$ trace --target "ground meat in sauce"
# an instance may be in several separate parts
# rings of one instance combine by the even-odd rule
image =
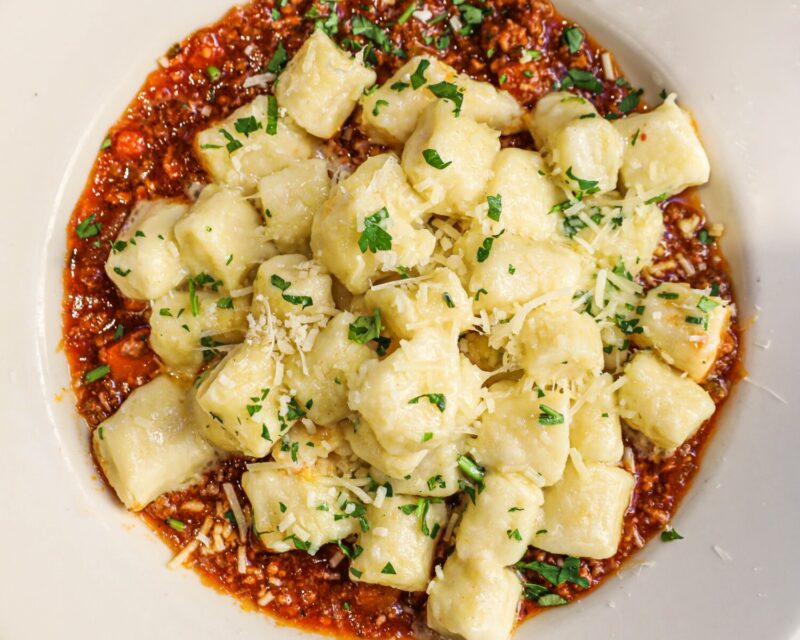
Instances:
[[[410,55],[425,52],[438,56],[459,70],[508,90],[527,108],[558,85],[570,68],[587,69],[603,82],[600,94],[578,91],[594,103],[602,115],[613,117],[620,112],[620,101],[635,90],[623,79],[605,79],[599,46],[587,37],[574,54],[561,38],[566,23],[546,0],[487,0],[480,24],[472,25],[470,35],[454,35],[449,16],[461,16],[458,6],[438,0],[417,3],[434,16],[427,24],[415,18],[397,23],[409,3],[314,2],[291,0],[276,3],[260,2],[232,9],[222,20],[171,47],[102,145],[86,188],[75,208],[68,228],[64,310],[64,340],[79,411],[92,428],[114,412],[130,392],[159,374],[161,363],[149,347],[148,305],[122,298],[102,269],[111,243],[136,202],[159,197],[188,198],[207,177],[191,150],[194,134],[267,89],[242,87],[243,79],[263,72],[280,40],[291,56],[318,22],[338,25],[337,41],[365,44],[364,38],[350,34],[350,16],[359,12],[387,29],[393,45]],[[231,482],[246,513],[250,508],[238,482],[246,460],[234,457],[206,475],[196,486],[160,497],[144,510],[144,518],[175,551],[186,546],[200,531],[210,540],[208,549],[201,544],[191,563],[207,581],[251,605],[305,628],[366,638],[419,636],[425,596],[347,580],[347,561],[335,545],[327,545],[314,558],[302,552],[275,554],[260,550],[252,535],[242,544],[221,485]],[[669,521],[694,474],[715,423],[713,419],[669,458],[658,462],[635,455],[636,490],[617,555],[606,561],[583,560],[581,570],[593,589]],[[686,281],[696,287],[718,284],[723,298],[733,299],[728,269],[715,242],[704,243],[705,214],[694,193],[687,193],[664,204],[666,232],[654,265],[640,278],[647,289],[662,281]],[[718,405],[724,401],[738,372],[738,327],[734,320],[706,386]],[[370,144],[353,117],[326,149],[352,167],[384,148]],[[385,80],[404,60],[373,48],[379,81]],[[554,590],[570,601],[589,590],[565,583]],[[504,137],[503,146],[533,147],[529,134]],[[96,382],[85,383],[84,374],[106,363],[111,372]],[[531,548],[525,558],[560,563],[563,558]],[[542,610],[533,602],[523,601],[520,620]],[[169,517],[186,523],[182,532],[167,525]],[[520,61],[523,50],[536,50],[543,55]],[[75,227],[88,220],[95,225],[78,234]],[[439,561],[449,552],[446,543],[439,543]],[[542,581],[531,572],[526,581]]]

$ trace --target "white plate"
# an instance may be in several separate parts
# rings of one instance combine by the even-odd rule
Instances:
[[[797,204],[800,84],[800,16],[797,2],[777,0],[755,4],[742,0],[564,0],[556,4],[616,53],[634,84],[644,85],[651,100],[663,86],[679,93],[681,101],[695,113],[712,160],[713,180],[703,194],[712,220],[727,223],[723,246],[735,273],[741,319],[751,327],[745,335],[746,364],[752,380],[774,392],[744,383],[734,390],[699,477],[674,522],[687,539],[667,545],[654,541],[616,578],[579,603],[540,616],[522,627],[518,639],[598,637],[626,640],[640,637],[677,639],[740,638],[790,639],[800,629],[800,480],[797,475],[800,431],[795,413],[800,364],[796,325],[800,310],[800,212]],[[81,190],[100,141],[168,45],[222,14],[226,0],[55,1],[1,0],[0,9],[2,70],[0,180],[3,208],[0,238],[0,280],[4,294],[0,384],[0,481],[3,493],[0,534],[0,639],[29,638],[207,638],[213,636],[286,639],[304,637],[300,632],[273,627],[266,617],[241,611],[234,601],[202,586],[191,572],[166,570],[167,549],[135,518],[123,512],[93,474],[84,426],[75,417],[63,354],[58,351],[65,222]]]

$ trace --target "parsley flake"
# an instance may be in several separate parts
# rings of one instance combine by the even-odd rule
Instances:
[[[495,221],[499,221],[502,211],[502,197],[500,193],[496,195],[491,195],[487,196],[488,210],[488,217]]]
[[[584,35],[580,28],[573,26],[564,29],[562,33],[562,42],[567,45],[571,54],[575,54],[579,51],[584,40]]]
[[[446,398],[444,394],[438,393],[426,393],[411,399],[407,404],[418,404],[422,398],[427,398],[430,403],[437,407],[440,412],[444,412],[446,409]]]
[[[435,149],[424,149],[422,154],[427,164],[438,170],[441,170],[445,169],[452,164],[452,161],[444,162]]]
[[[376,253],[383,250],[391,250],[392,246],[392,237],[380,224],[389,218],[388,210],[384,207],[364,219],[364,229],[359,237],[358,246],[363,254],[368,250],[372,253]]]
[[[415,90],[426,84],[427,80],[424,74],[427,69],[430,65],[430,61],[423,58],[415,71],[410,77],[411,85]]]

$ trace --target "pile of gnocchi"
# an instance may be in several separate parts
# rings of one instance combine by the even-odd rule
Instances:
[[[164,365],[162,374],[138,389],[93,434],[95,456],[125,507],[138,511],[162,494],[184,487],[225,456],[246,456],[250,461],[240,481],[250,503],[247,525],[260,545],[272,552],[316,552],[322,545],[340,541],[350,554],[350,579],[428,594],[427,624],[437,632],[470,640],[504,640],[513,630],[523,586],[514,568],[529,547],[580,558],[607,559],[616,553],[636,479],[623,465],[622,425],[639,435],[648,456],[668,456],[713,415],[716,405],[701,385],[712,367],[731,318],[731,307],[715,292],[670,282],[645,291],[636,276],[649,266],[665,231],[659,202],[709,178],[709,163],[689,116],[670,96],[655,110],[608,121],[585,98],[564,91],[546,95],[527,113],[509,93],[470,78],[431,56],[414,56],[380,87],[372,70],[317,29],[294,55],[271,89],[196,137],[196,151],[212,180],[191,204],[167,199],[138,204],[113,246],[105,270],[126,298],[151,301],[150,344]],[[323,150],[357,109],[358,124],[374,143],[391,148],[348,172]],[[530,130],[538,151],[502,147],[500,136]],[[441,541],[453,550],[435,565]]]

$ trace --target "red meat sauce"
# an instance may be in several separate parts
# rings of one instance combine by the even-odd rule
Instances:
[[[417,7],[432,12],[432,20],[403,19],[409,3],[310,2],[306,0],[258,2],[232,9],[223,19],[172,46],[103,142],[87,184],[68,225],[63,314],[64,344],[79,410],[92,430],[115,411],[129,394],[161,372],[161,364],[149,346],[149,305],[122,297],[102,268],[118,232],[137,201],[166,197],[190,199],[189,194],[208,179],[192,149],[195,134],[268,89],[242,86],[246,77],[264,72],[280,41],[291,57],[318,23],[338,25],[334,37],[346,48],[368,44],[363,35],[352,35],[351,16],[361,13],[389,33],[392,52],[370,47],[380,83],[405,61],[395,53],[401,49],[406,57],[425,52],[439,57],[459,70],[508,90],[527,108],[556,87],[572,68],[589,71],[601,82],[601,92],[576,89],[606,117],[617,117],[622,110],[646,110],[644,100],[624,99],[637,91],[623,78],[606,80],[600,56],[604,50],[586,34],[576,51],[565,41],[564,30],[575,25],[563,19],[546,0],[488,0],[474,5],[482,9],[480,23],[470,24],[464,6],[438,0],[421,0]],[[424,635],[425,594],[411,594],[380,586],[350,582],[347,563],[336,545],[328,545],[313,557],[301,551],[277,554],[261,550],[251,531],[241,541],[221,484],[230,481],[246,514],[251,510],[239,482],[247,460],[233,457],[205,475],[196,486],[160,497],[142,512],[146,522],[176,551],[190,543],[199,531],[208,536],[213,552],[201,546],[188,561],[207,582],[240,599],[245,606],[261,609],[290,624],[332,634],[359,637],[420,637]],[[669,521],[698,469],[704,448],[715,428],[716,416],[670,457],[659,461],[635,455],[636,489],[617,554],[609,560],[582,560],[581,574],[590,581],[589,589],[568,582],[552,589],[569,602],[596,587]],[[728,267],[715,240],[705,236],[706,217],[697,195],[691,191],[662,204],[667,230],[654,264],[640,279],[647,288],[663,281],[686,281],[699,288],[717,284],[724,299],[734,300]],[[735,319],[705,386],[720,406],[739,374],[739,327]],[[353,116],[327,147],[346,164],[354,166],[385,148],[371,144]],[[504,138],[503,145],[534,148],[530,135],[521,134]],[[564,558],[530,548],[526,558],[558,563]],[[520,621],[543,610],[532,601],[522,602]],[[95,382],[86,382],[85,374],[105,364],[110,372]],[[455,33],[450,16],[457,16],[471,33]],[[436,553],[441,561],[451,549],[441,541]],[[529,571],[525,581],[543,583],[539,575]],[[170,525],[171,518],[184,524],[182,532]],[[538,54],[521,59],[524,50],[536,50]]]

